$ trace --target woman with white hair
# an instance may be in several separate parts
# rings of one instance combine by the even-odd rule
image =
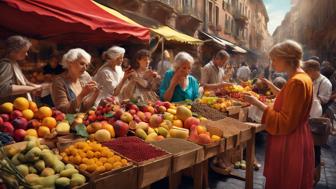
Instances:
[[[187,100],[194,100],[198,97],[199,93],[199,85],[198,81],[194,77],[190,75],[191,69],[194,62],[193,57],[189,54],[185,52],[179,52],[175,57],[173,66],[173,70],[168,70],[165,75],[160,87],[160,96],[162,100],[166,101],[177,102]]]
[[[97,99],[95,104],[99,104],[100,101],[105,98],[113,96],[117,96],[120,93],[121,89],[132,72],[133,71],[129,69],[124,72],[121,66],[125,52],[125,49],[121,47],[117,46],[113,46],[107,50],[102,54],[102,58],[105,62],[105,63],[97,72],[93,79],[101,86],[103,86],[101,93]]]
[[[93,105],[99,94],[99,91],[96,82],[89,79],[82,80],[83,75],[87,74],[85,71],[87,67],[91,60],[91,56],[84,50],[79,48],[74,49],[70,49],[65,55],[64,53],[61,64],[66,71],[58,76],[53,81],[51,94],[53,102],[56,108],[65,113],[85,112],[89,110]]]
[[[310,128],[308,124],[308,120],[311,106],[313,101],[313,85],[311,80],[307,74],[300,68],[303,52],[301,45],[294,41],[288,40],[274,46],[269,53],[272,63],[273,69],[278,72],[286,72],[289,78],[287,82],[281,90],[276,87],[268,80],[264,80],[272,90],[273,94],[277,95],[274,106],[268,106],[252,96],[245,96],[245,100],[259,109],[263,112],[262,122],[266,127],[265,129],[268,133],[266,152],[265,159],[264,174],[266,178],[266,189],[285,189],[283,188],[308,189],[313,188],[314,170],[314,156],[313,141]]]
[[[31,101],[31,93],[35,91],[40,91],[44,85],[40,85],[34,84],[30,82],[26,79],[19,66],[18,62],[23,61],[26,57],[29,50],[31,46],[31,42],[27,38],[20,36],[10,36],[6,41],[6,48],[5,57],[0,60],[0,103],[11,101],[13,101],[16,97],[21,96],[26,96]]]

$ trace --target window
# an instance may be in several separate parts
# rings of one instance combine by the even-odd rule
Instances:
[[[212,8],[213,10],[213,6],[212,2],[209,2],[209,23],[213,23],[213,13]]]

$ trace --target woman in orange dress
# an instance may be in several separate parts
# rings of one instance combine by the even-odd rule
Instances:
[[[310,128],[307,123],[313,99],[313,89],[312,82],[308,75],[300,68],[300,64],[302,57],[302,48],[298,43],[288,40],[274,46],[270,52],[270,56],[274,70],[278,72],[287,72],[289,80],[280,91],[270,81],[264,80],[277,96],[273,109],[264,104],[254,97],[246,95],[245,100],[263,110],[263,114],[262,123],[266,125],[266,130],[268,133],[265,161],[264,175],[266,178],[266,189],[313,189],[314,156],[313,143]]]

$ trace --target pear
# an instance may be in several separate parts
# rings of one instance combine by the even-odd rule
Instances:
[[[56,186],[64,188],[65,187],[66,187],[70,185],[70,179],[66,177],[59,177],[61,178],[57,178],[55,182]]]
[[[86,180],[84,176],[80,174],[76,173],[77,174],[73,174],[71,178],[70,185],[71,183],[71,187],[79,186],[84,184]]]
[[[20,173],[24,176],[28,175],[29,173],[29,169],[27,165],[23,164],[17,166],[16,167]]]
[[[33,162],[39,160],[41,153],[42,152],[40,148],[38,147],[34,147],[26,153],[25,156],[26,161]]]
[[[41,172],[45,167],[45,162],[42,160],[38,160],[34,165],[37,170]]]
[[[143,139],[146,139],[147,135],[145,131],[143,129],[139,128],[137,128],[135,134],[137,136]]]

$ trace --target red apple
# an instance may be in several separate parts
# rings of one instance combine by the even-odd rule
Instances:
[[[122,114],[123,114],[123,111],[120,109],[116,111],[114,115],[115,118],[120,119]]]
[[[3,123],[4,122],[2,117],[0,117],[0,127]]]
[[[28,125],[28,121],[24,118],[23,117],[20,117],[16,118],[12,121],[13,125],[15,128],[16,129],[22,129],[26,130]]]
[[[133,109],[129,109],[131,110],[127,111],[133,115],[134,115],[138,112],[137,111]]]
[[[142,121],[136,113],[134,116],[133,114],[133,120],[137,123],[141,122]]]
[[[165,111],[167,110],[165,106],[159,106],[158,111],[161,113],[167,112]]]
[[[166,109],[170,108],[171,104],[172,103],[166,101],[162,103],[163,107],[164,105]]]
[[[127,135],[129,129],[129,125],[126,123],[119,120],[115,122],[114,122],[113,126],[115,131],[116,137],[122,137]]]
[[[152,115],[149,121],[150,126],[155,128],[158,127],[159,127],[159,126],[162,122],[163,121],[162,116],[158,114],[153,114],[155,115]]]
[[[65,114],[63,113],[57,113],[59,114],[55,114],[55,117],[56,121],[63,121],[65,118]]]
[[[22,117],[23,116],[22,112],[18,110],[14,110],[11,114],[11,119],[14,120],[15,118]]]
[[[12,136],[13,136],[14,132],[14,126],[9,122],[4,122],[0,128],[0,131],[7,133]]]
[[[1,114],[0,117],[4,120],[2,121],[6,122],[10,120],[10,118],[9,114]]]
[[[116,122],[117,121],[116,118],[112,117],[113,118],[109,118],[108,121],[109,124],[113,125],[115,121]]]
[[[198,118],[192,117],[187,118],[184,122],[184,128],[189,129],[190,129],[192,125],[194,125],[198,126],[200,124],[200,120]]]
[[[18,142],[23,141],[26,135],[26,131],[23,129],[19,129],[15,130],[14,134],[14,138],[16,142]]]

